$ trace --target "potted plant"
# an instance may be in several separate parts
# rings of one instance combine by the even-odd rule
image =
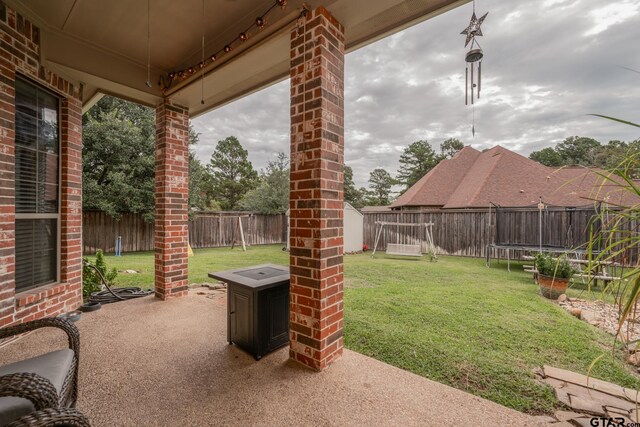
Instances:
[[[566,291],[569,281],[575,272],[568,260],[563,256],[555,258],[548,254],[538,253],[535,258],[535,266],[538,273],[538,282],[541,293],[544,297],[551,299],[556,299]]]

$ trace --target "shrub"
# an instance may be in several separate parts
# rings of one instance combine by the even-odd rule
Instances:
[[[535,258],[535,266],[539,274],[561,279],[568,279],[572,277],[575,271],[567,259],[563,256],[555,258],[548,254],[538,253]]]
[[[103,284],[102,280],[97,272],[86,264],[88,261],[85,256],[83,266],[83,296],[85,300],[89,298],[92,293],[100,291]],[[105,278],[109,285],[113,284],[118,274],[115,268],[108,270],[103,252],[99,249],[96,253],[95,266]]]

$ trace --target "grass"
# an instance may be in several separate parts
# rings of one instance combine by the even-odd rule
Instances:
[[[561,308],[541,297],[530,276],[515,267],[510,274],[503,264],[487,270],[482,260],[444,256],[436,263],[383,258],[372,260],[366,257],[352,257],[345,264],[345,340],[347,347],[391,364],[524,412],[535,413],[551,413],[555,403],[551,390],[536,383],[531,369],[547,364],[586,374],[592,361],[606,351],[606,356],[592,371],[593,376],[637,389],[640,382],[622,362],[612,357],[610,351],[612,338],[591,326],[572,317]]]
[[[488,269],[480,259],[442,257],[436,264],[424,259],[415,260],[391,258],[382,254],[373,260],[367,254],[345,256],[345,345],[351,349],[423,376],[469,392],[523,412],[536,414],[552,412],[556,402],[551,389],[536,382],[532,369],[547,364],[587,374],[591,363],[602,354],[606,354],[593,369],[592,375],[627,387],[640,388],[639,378],[611,352],[612,338],[603,332],[572,317],[561,308],[540,296],[530,277],[512,264],[512,272],[508,273],[504,264]],[[288,253],[282,252],[280,246],[251,247],[247,252],[225,248],[197,250],[189,262],[189,280],[192,284],[208,281],[207,272],[269,262],[288,264]],[[153,277],[153,258],[151,252],[107,258],[108,265],[123,269],[142,270],[142,275],[119,275],[120,285],[151,285]]]
[[[289,253],[281,250],[282,246],[272,245],[250,247],[246,252],[236,248],[232,249],[228,248],[194,249],[195,256],[189,258],[189,284],[218,281],[210,278],[206,275],[211,272],[226,270],[259,264],[269,263],[289,265]],[[119,257],[107,254],[105,258],[109,269],[113,267],[120,271],[127,270],[137,270],[140,274],[128,274],[120,273],[116,280],[116,286],[137,286],[145,289],[153,287],[154,277],[154,252],[138,252],[136,253],[126,253]],[[96,257],[88,256],[89,261],[94,261]]]

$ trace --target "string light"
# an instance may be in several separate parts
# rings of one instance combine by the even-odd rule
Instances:
[[[147,0],[147,80],[145,84],[150,88],[152,88],[151,77],[151,55],[150,32],[150,0]]]
[[[257,17],[252,25],[244,31],[240,32],[238,36],[229,43],[225,44],[222,49],[212,54],[206,60],[203,54],[202,60],[198,63],[185,69],[174,72],[167,73],[167,78],[168,82],[165,82],[165,78],[160,79],[159,84],[163,92],[167,92],[176,80],[182,80],[187,78],[194,74],[196,68],[200,69],[204,74],[204,68],[216,61],[221,55],[233,52],[234,46],[237,42],[242,43],[246,41],[250,38],[250,29],[257,28],[260,32],[266,27],[268,15],[277,7],[284,9],[288,6],[288,0],[277,0],[261,15]],[[308,8],[304,3],[302,13],[305,14]]]

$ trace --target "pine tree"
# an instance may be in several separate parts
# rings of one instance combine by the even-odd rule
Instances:
[[[232,136],[218,142],[209,164],[207,168],[211,176],[211,192],[216,201],[218,201],[223,210],[231,210],[239,208],[239,202],[247,192],[255,188],[258,184],[258,174],[254,169],[252,164],[248,159],[248,152],[242,146],[236,137]]]
[[[404,185],[404,191],[413,185],[434,167],[436,166],[441,159],[426,140],[419,140],[409,145],[404,151],[400,158],[400,167],[397,176],[398,183]]]
[[[369,194],[370,196],[368,202],[372,205],[386,206],[390,204],[391,200],[391,191],[392,187],[396,182],[386,170],[380,168],[376,168],[370,174],[369,184],[370,190]]]

